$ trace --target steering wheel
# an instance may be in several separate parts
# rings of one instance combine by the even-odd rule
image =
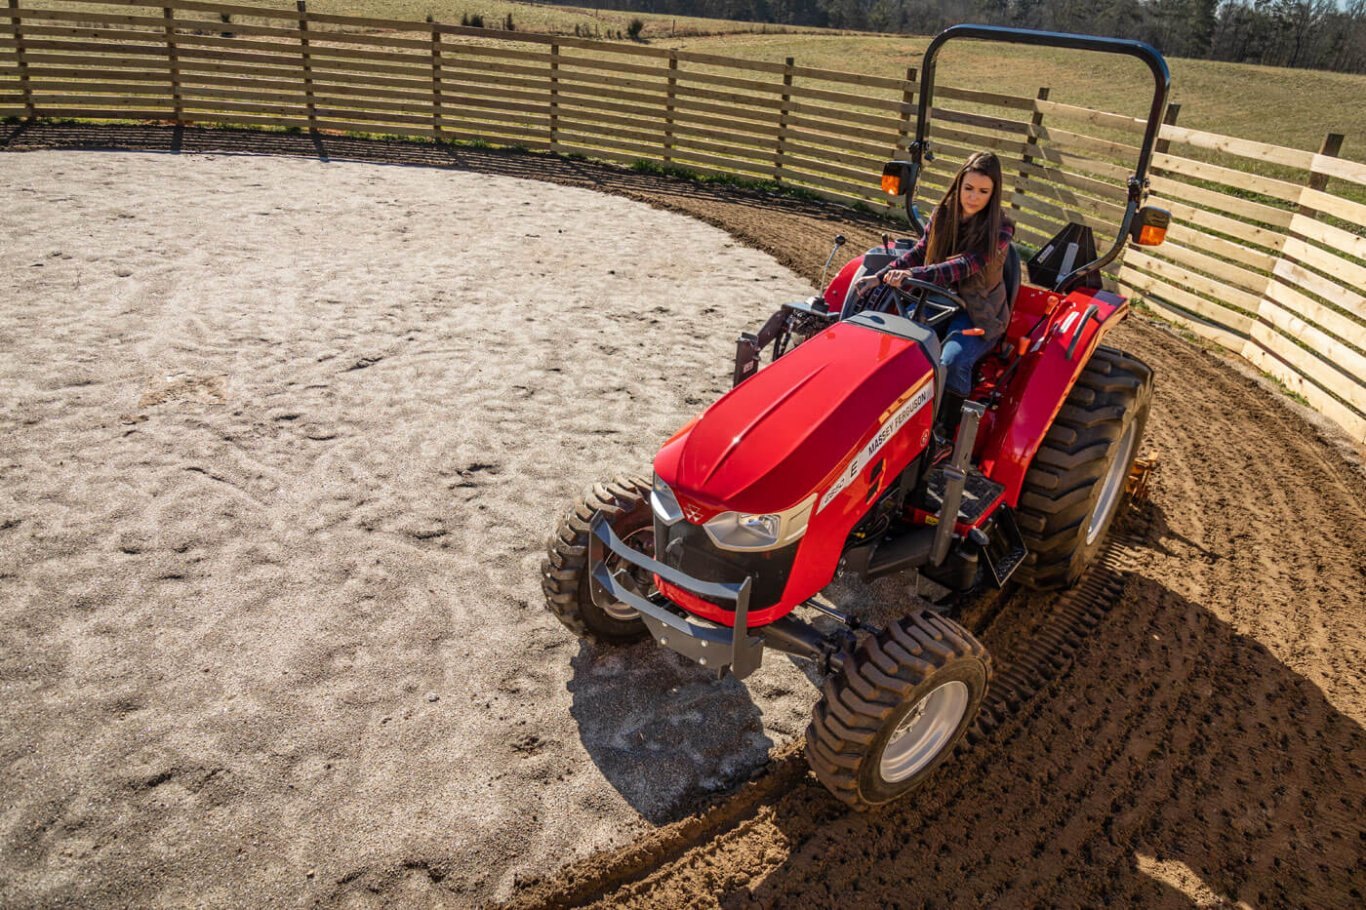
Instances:
[[[949,320],[960,310],[966,310],[966,304],[959,295],[938,285],[920,279],[906,278],[902,287],[885,284],[880,285],[868,292],[865,309],[892,313],[933,328],[938,327]],[[951,306],[934,300],[931,294],[949,299]]]

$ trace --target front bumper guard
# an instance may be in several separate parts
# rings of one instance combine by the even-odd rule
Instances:
[[[596,605],[601,607],[610,602],[624,603],[637,611],[658,643],[723,676],[728,669],[738,680],[746,677],[761,665],[764,644],[762,637],[751,635],[747,625],[752,578],[747,577],[738,584],[706,582],[691,577],[627,546],[617,537],[604,515],[598,512],[591,521],[589,543],[590,592]],[[606,555],[609,551],[623,561],[710,600],[735,602],[735,623],[733,629],[687,616],[679,609],[647,599],[620,581],[607,567]]]

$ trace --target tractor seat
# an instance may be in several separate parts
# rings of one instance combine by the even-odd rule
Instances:
[[[1021,261],[1019,252],[1012,241],[1008,247],[1006,259],[1003,270],[1003,281],[1006,291],[1008,312],[1013,310],[1021,282]]]
[[[979,360],[973,369],[973,385],[975,389],[987,381],[992,393],[996,392],[997,383],[1007,371],[1007,367],[1016,356],[1014,343],[1004,334],[994,348]],[[1014,308],[1021,283],[1021,258],[1013,241],[1008,248],[1002,279],[1006,291],[1007,307],[1007,324]]]

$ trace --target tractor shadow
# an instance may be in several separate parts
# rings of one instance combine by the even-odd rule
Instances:
[[[765,766],[773,741],[765,731],[763,715],[746,686],[728,675],[724,680],[648,640],[626,647],[596,647],[583,641],[571,663],[573,675],[568,685],[572,698],[571,713],[579,727],[581,740],[590,757],[607,780],[643,818],[655,824],[666,824],[686,815],[703,797],[731,789]]]
[[[773,804],[771,841],[785,845],[783,862],[768,869],[755,864],[715,898],[725,908],[825,905],[833,894],[864,906],[1362,906],[1366,901],[1366,740],[1351,683],[1326,691],[1275,656],[1299,653],[1305,642],[1276,631],[1241,632],[1215,611],[1137,570],[1130,578],[1119,601],[1094,630],[1085,634],[1074,662],[981,745],[949,760],[919,791],[877,812],[852,814],[811,780]],[[1158,514],[1151,551],[1162,553],[1163,522]],[[1267,603],[1266,609],[1288,612],[1288,605]]]

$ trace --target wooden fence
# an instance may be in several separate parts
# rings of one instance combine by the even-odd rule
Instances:
[[[0,117],[124,119],[375,133],[432,140],[471,141],[768,181],[846,203],[887,207],[876,186],[883,161],[905,153],[917,87],[914,69],[897,79],[754,61],[626,43],[313,13],[300,0],[293,10],[191,0],[6,0],[0,11]],[[1366,439],[1366,248],[1366,206],[1345,196],[1364,197],[1366,166],[1335,157],[1342,138],[1330,136],[1318,154],[1181,128],[1172,109],[1163,129],[1152,177],[1153,200],[1171,209],[1176,223],[1162,248],[1128,251],[1112,278],[1175,323],[1241,354],[1362,440]],[[957,161],[980,147],[997,151],[1006,170],[1008,197],[1022,243],[1038,246],[1071,220],[1113,237],[1142,126],[1133,118],[1049,101],[1048,88],[1020,96],[937,86],[933,136],[939,159],[926,170],[923,199],[943,190]],[[1269,163],[1281,176],[1260,176]]]

